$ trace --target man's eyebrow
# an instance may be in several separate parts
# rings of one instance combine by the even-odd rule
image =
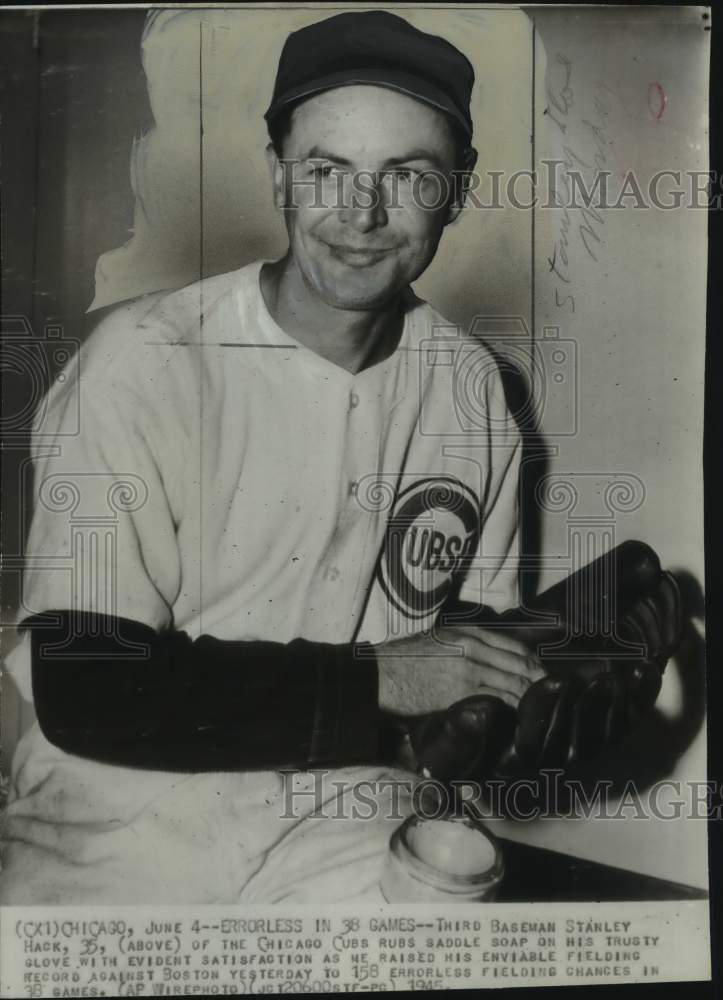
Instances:
[[[314,159],[322,159],[342,165],[347,166],[351,165],[352,162],[332,152],[325,150],[318,146],[314,145],[303,159],[307,160]]]
[[[409,151],[400,156],[392,157],[384,161],[382,169],[419,161],[425,161],[430,163],[439,170],[443,170],[445,166],[440,158],[434,153],[427,149],[420,147]],[[333,152],[316,145],[315,144],[303,158],[305,160],[323,159],[344,166],[352,166],[351,161]]]
[[[426,161],[431,163],[440,170],[443,169],[444,165],[439,157],[434,153],[427,149],[421,148],[417,148],[408,152],[401,156],[393,157],[386,160],[384,164],[385,167],[401,165],[407,163],[419,161]]]

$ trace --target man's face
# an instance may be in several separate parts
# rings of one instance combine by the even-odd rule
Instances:
[[[351,85],[321,93],[303,102],[293,113],[289,135],[284,139],[283,166],[270,148],[276,204],[284,209],[291,253],[308,286],[326,303],[340,309],[361,310],[381,307],[416,279],[433,260],[443,229],[462,209],[454,200],[451,176],[455,166],[455,142],[445,114],[407,95],[379,86]]]

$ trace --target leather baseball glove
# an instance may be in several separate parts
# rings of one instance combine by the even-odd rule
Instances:
[[[487,609],[477,609],[475,621],[487,628],[499,627],[519,636],[535,650],[549,674],[526,691],[516,711],[494,696],[472,696],[416,721],[408,733],[417,768],[441,781],[530,775],[544,768],[564,768],[576,761],[593,759],[629,732],[657,700],[666,663],[682,640],[683,620],[679,590],[673,575],[662,570],[656,553],[642,542],[629,540],[535,598],[528,607],[497,615]],[[457,605],[455,613],[470,621],[463,605]]]

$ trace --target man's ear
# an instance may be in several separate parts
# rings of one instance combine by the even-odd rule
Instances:
[[[276,209],[283,209],[286,203],[285,190],[285,172],[274,147],[273,143],[269,142],[265,149],[265,153],[271,176],[274,202]]]
[[[471,183],[471,177],[478,158],[477,150],[472,147],[468,147],[464,154],[462,162],[453,173],[453,191],[448,210],[447,225],[455,221],[463,209],[467,192]]]

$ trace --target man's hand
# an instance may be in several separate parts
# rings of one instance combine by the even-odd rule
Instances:
[[[417,716],[447,709],[452,704],[473,695],[496,696],[514,709],[531,684],[546,675],[539,661],[523,642],[498,628],[489,628],[473,625],[440,628],[380,645],[375,648],[379,674],[379,705],[382,710],[400,716]]]

